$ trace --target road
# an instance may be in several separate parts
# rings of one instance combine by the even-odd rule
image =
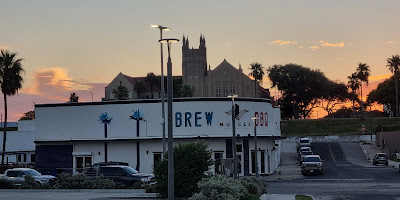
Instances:
[[[379,200],[394,199],[400,200],[400,175],[397,170],[383,165],[379,166],[374,166],[365,160],[362,153],[361,148],[357,148],[358,144],[356,143],[321,142],[312,144],[312,149],[315,154],[319,154],[324,161],[324,175],[319,175],[307,176],[299,180],[283,181],[278,181],[268,182],[269,192],[273,194],[311,194],[317,199],[340,200],[345,199],[354,200],[375,199]]]

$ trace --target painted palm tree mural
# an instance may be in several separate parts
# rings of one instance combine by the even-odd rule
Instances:
[[[139,108],[138,110],[134,111],[136,110],[133,110],[134,113],[130,116],[130,119],[136,120],[137,124],[136,128],[137,130],[137,137],[139,137],[140,124],[139,121],[144,120],[144,116],[142,112],[140,112]]]
[[[108,117],[108,113],[106,112],[104,113],[103,113],[99,116],[99,120],[98,121],[103,124],[104,124],[104,130],[105,138],[107,138],[107,125],[110,125],[112,118]]]
[[[108,117],[108,113],[106,112],[103,113],[99,116],[97,117],[99,118],[98,121],[102,124],[104,124],[104,133],[106,139],[107,137],[107,125],[110,125],[112,118],[110,117]],[[104,142],[104,161],[107,162],[107,154],[108,156],[107,149],[108,149],[107,146],[107,142]]]

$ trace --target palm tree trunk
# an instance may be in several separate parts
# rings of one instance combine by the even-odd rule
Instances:
[[[4,105],[5,115],[4,126],[3,138],[2,155],[1,166],[3,169],[4,165],[5,148],[6,146],[6,140],[7,132],[6,134],[7,128],[7,96],[8,95],[4,94]]]
[[[154,99],[153,94],[153,85],[150,85],[151,94],[151,98]]]
[[[257,98],[257,79],[255,79],[255,98]]]
[[[354,105],[355,101],[355,93],[353,90],[353,96],[352,105],[353,103],[352,107],[353,113],[353,117],[355,117],[355,109]]]
[[[360,98],[361,102],[361,118],[365,117],[364,116],[363,100],[362,97],[363,97],[362,92],[362,81],[360,85],[361,85],[360,89],[361,87],[361,100]]]
[[[397,117],[399,116],[398,112],[399,114],[399,108],[398,93],[398,76],[396,75],[398,75],[395,71],[395,86],[396,92],[395,90],[396,100],[396,107],[395,116]]]

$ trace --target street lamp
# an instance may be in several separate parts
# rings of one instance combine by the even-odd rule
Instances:
[[[161,58],[161,91],[162,109],[162,118],[161,122],[162,128],[162,141],[163,147],[162,156],[162,160],[164,160],[164,155],[166,151],[166,144],[165,125],[165,101],[164,92],[165,94],[164,87],[164,78],[163,59],[163,43],[160,42]],[[170,28],[161,26],[162,25],[150,25],[150,27],[154,28],[158,28],[160,31],[160,40],[162,40],[162,33],[163,29],[165,31],[171,30]]]
[[[233,171],[234,179],[237,179],[237,164],[236,147],[236,142],[235,125],[235,109],[234,98],[239,96],[237,95],[233,95],[233,94],[226,97],[232,97],[232,132],[233,136],[232,139],[232,143],[233,161]]]
[[[158,41],[161,43],[167,43],[168,51],[167,73],[167,85],[168,117],[168,199],[170,200],[174,200],[174,169],[173,148],[173,134],[172,119],[173,121],[172,114],[172,108],[173,110],[172,104],[173,98],[172,100],[173,93],[172,66],[172,64],[170,54],[170,47],[172,43],[179,42],[179,40],[177,39],[162,39]]]
[[[255,165],[256,177],[259,178],[259,173],[258,162],[258,158],[257,153],[258,155],[257,148],[257,139],[256,124],[256,120],[258,120],[258,117],[252,117],[251,119],[253,120],[254,124],[254,137],[255,153]]]
[[[90,93],[92,98],[91,99],[93,103],[93,92],[88,92]]]

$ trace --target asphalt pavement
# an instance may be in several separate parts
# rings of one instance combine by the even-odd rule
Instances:
[[[400,175],[397,169],[389,166],[381,165],[375,166],[366,159],[364,153],[364,149],[357,143],[322,142],[312,143],[312,149],[314,153],[319,154],[324,161],[324,175],[301,176],[300,166],[294,167],[290,163],[296,162],[294,155],[296,153],[282,153],[282,159],[292,159],[292,161],[286,161],[282,163],[281,174],[277,173],[265,178],[268,185],[268,189],[271,194],[308,194],[314,196],[314,199],[340,200],[344,199],[357,200],[372,199],[370,200],[393,199],[400,199]]]

